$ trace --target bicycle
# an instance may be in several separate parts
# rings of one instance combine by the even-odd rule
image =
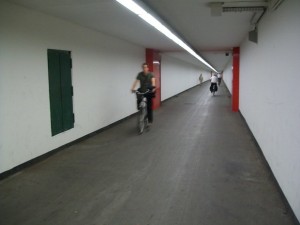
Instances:
[[[142,134],[144,131],[144,129],[149,127],[148,123],[147,108],[147,98],[144,96],[150,92],[150,90],[147,90],[147,91],[143,93],[138,91],[134,91],[136,94],[138,99],[141,98],[141,100],[139,103],[138,107],[139,111],[138,114],[138,118],[137,125],[139,134]]]

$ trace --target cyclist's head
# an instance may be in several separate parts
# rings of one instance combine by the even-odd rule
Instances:
[[[143,71],[146,73],[150,72],[149,71],[149,67],[147,63],[143,63],[142,66]]]

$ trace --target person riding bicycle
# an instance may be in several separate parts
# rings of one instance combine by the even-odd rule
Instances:
[[[215,73],[212,77],[211,75],[211,83],[210,90],[212,94],[213,92],[214,89],[216,93],[218,89],[217,85],[218,79],[216,74]]]
[[[138,83],[140,83],[140,88],[137,90],[142,93],[144,93],[148,91],[146,90],[150,90],[150,92],[144,95],[147,99],[147,112],[148,120],[149,124],[152,124],[153,120],[152,101],[153,96],[154,98],[155,86],[155,80],[154,76],[150,71],[149,73],[149,68],[147,63],[143,63],[142,66],[143,71],[139,72],[132,86],[131,91],[134,92],[135,92],[135,88]],[[137,98],[137,107],[139,107],[139,104],[141,100],[141,98]]]

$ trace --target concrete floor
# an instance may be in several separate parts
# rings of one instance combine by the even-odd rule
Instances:
[[[0,182],[0,225],[6,225],[292,225],[296,222],[283,201],[276,185],[252,137],[239,113],[232,113],[231,108],[231,101],[228,90],[222,85],[216,96],[212,97],[208,90],[209,84],[204,83],[165,102],[154,114],[155,119],[151,130],[138,136],[135,128],[136,118],[132,117],[88,139],[73,145],[42,161]]]

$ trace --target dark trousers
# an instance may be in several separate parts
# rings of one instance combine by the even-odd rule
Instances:
[[[211,83],[210,90],[212,93],[213,89],[214,85],[215,87],[216,92],[218,90],[217,83]]]
[[[152,97],[147,97],[147,115],[149,123],[152,123],[153,121],[153,117],[152,102]]]

